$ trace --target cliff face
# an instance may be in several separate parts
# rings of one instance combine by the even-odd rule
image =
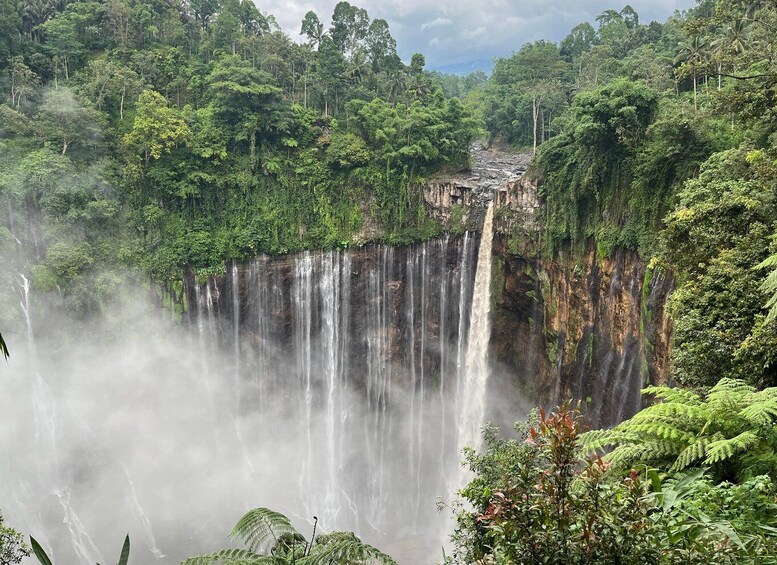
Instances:
[[[492,177],[479,182],[476,166],[472,175],[438,179],[429,183],[426,190],[426,201],[439,219],[458,219],[450,212],[458,202],[470,209],[462,220],[470,229],[477,229],[478,207],[493,194],[497,210],[499,234],[494,245],[492,358],[500,369],[496,371],[496,379],[510,379],[533,401],[548,405],[570,398],[586,401],[591,419],[595,424],[608,425],[629,417],[641,407],[640,390],[646,383],[667,383],[671,324],[665,306],[674,281],[651,270],[635,252],[618,250],[610,257],[599,257],[593,241],[582,255],[563,250],[550,257],[539,254],[537,243],[541,236],[540,203],[535,184],[522,176],[523,166],[514,160],[512,174],[506,170],[495,187]],[[494,159],[475,150],[475,159]]]
[[[598,258],[592,245],[582,258],[563,253],[551,259],[534,256],[527,257],[510,251],[503,236],[495,248],[499,260],[499,286],[494,289],[495,297],[493,343],[495,360],[509,369],[505,373],[515,375],[522,389],[539,402],[550,405],[571,398],[586,401],[591,420],[600,425],[609,425],[629,417],[641,407],[640,389],[647,383],[667,382],[668,377],[668,347],[671,325],[665,310],[666,299],[672,287],[672,281],[647,269],[635,253],[620,250],[612,258]]]

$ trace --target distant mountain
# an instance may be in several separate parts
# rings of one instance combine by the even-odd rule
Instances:
[[[459,63],[439,66],[429,69],[444,73],[462,75],[466,75],[475,71],[481,70],[489,74],[492,72],[494,64],[493,58],[487,59],[480,59]]]

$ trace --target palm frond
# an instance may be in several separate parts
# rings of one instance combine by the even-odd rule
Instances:
[[[285,534],[300,535],[292,525],[287,517],[282,514],[266,508],[257,508],[249,511],[241,518],[231,532],[230,537],[242,540],[251,550],[261,554],[266,554],[277,542],[279,538]]]

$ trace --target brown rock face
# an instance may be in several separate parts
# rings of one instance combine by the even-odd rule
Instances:
[[[552,405],[566,399],[583,400],[593,425],[611,425],[632,415],[641,408],[640,389],[648,383],[660,383],[668,381],[668,352],[671,323],[665,310],[666,299],[672,287],[672,280],[649,271],[636,253],[620,250],[611,258],[598,258],[593,244],[582,258],[562,253],[551,259],[535,256],[527,257],[511,253],[503,236],[494,247],[502,263],[500,288],[495,288],[494,329],[492,338],[496,362],[506,368],[505,373],[513,375],[526,395],[545,405]]]
[[[527,155],[496,153],[476,146],[473,150],[475,165],[471,172],[429,181],[424,196],[431,216],[450,225],[460,220],[467,229],[478,230],[483,207],[491,198],[495,200],[498,236],[494,246],[492,358],[497,366],[495,378],[517,386],[522,396],[549,406],[569,398],[585,401],[593,425],[609,425],[630,416],[641,407],[640,389],[647,383],[666,383],[669,378],[668,364],[671,323],[664,306],[672,287],[672,280],[651,271],[635,252],[620,249],[611,257],[597,257],[595,242],[591,241],[582,257],[565,249],[548,258],[538,251],[541,232],[541,205],[536,183],[523,176],[528,160]]]

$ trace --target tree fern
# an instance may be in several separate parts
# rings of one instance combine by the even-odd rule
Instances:
[[[733,438],[717,440],[709,443],[706,447],[706,456],[705,463],[710,464],[714,464],[724,460],[729,459],[735,455],[744,451],[759,441],[759,437],[752,431],[746,431],[741,433]]]
[[[232,538],[241,540],[252,550],[261,554],[267,553],[278,542],[279,538],[285,534],[300,535],[292,525],[287,517],[282,514],[266,508],[256,508],[246,513],[235,526],[230,534]]]
[[[353,539],[340,540],[324,545],[316,544],[310,555],[297,561],[300,565],[339,565],[343,564],[354,565],[397,565],[393,559],[372,546],[362,542],[353,535]]]
[[[677,471],[700,465],[711,465],[718,477],[747,476],[751,469],[770,468],[766,464],[776,458],[777,433],[774,426],[777,421],[777,389],[773,388],[758,391],[740,379],[723,378],[703,396],[689,391],[664,387],[647,387],[643,392],[655,396],[659,401],[610,430],[596,430],[583,435],[580,442],[584,452],[611,450],[603,455],[614,467],[625,469],[638,462],[650,465],[668,466],[669,471]]]
[[[767,258],[756,267],[759,269],[771,269],[771,270],[761,285],[760,290],[767,293],[772,293],[764,307],[768,310],[766,319],[767,323],[777,319],[777,252]]]
[[[227,549],[200,556],[189,558],[181,562],[181,565],[286,565],[288,561],[279,557],[273,556],[265,556],[259,555],[248,549]]]
[[[240,549],[226,549],[187,559],[180,565],[397,565],[393,559],[372,546],[364,543],[351,532],[334,532],[318,536],[310,543],[294,528],[288,518],[282,514],[266,508],[257,508],[246,513],[239,521],[233,529],[230,536],[243,541],[247,547]]]

